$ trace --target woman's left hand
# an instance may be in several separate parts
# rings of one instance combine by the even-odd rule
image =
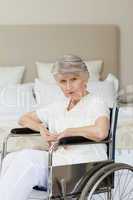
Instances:
[[[58,137],[58,140],[65,137],[69,137],[74,136],[73,132],[72,132],[71,128],[69,128],[65,129],[62,133],[61,131]]]

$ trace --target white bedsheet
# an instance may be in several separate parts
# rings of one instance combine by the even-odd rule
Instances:
[[[133,149],[133,119],[129,119],[121,121],[121,123],[118,123],[117,129],[116,132],[116,148],[119,149]]]

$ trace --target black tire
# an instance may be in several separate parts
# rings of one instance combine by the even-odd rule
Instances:
[[[79,200],[87,200],[85,199],[92,200],[117,200],[133,200],[133,167],[129,165],[121,163],[114,163],[103,167],[92,176],[87,183],[81,193]],[[106,184],[108,180],[111,180],[110,184],[107,184],[105,187],[105,182]],[[104,185],[104,191],[103,188],[101,191],[101,185]],[[117,189],[119,191],[116,191],[116,187]],[[119,198],[118,196],[117,192],[118,194],[119,192]],[[115,196],[116,194],[117,196],[117,197]],[[117,180],[118,178],[118,182]],[[117,184],[117,188],[116,186]],[[131,190],[130,188],[131,186]],[[127,193],[128,191],[128,195]]]

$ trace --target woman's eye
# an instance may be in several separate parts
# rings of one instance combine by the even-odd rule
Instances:
[[[66,81],[65,80],[61,80],[60,83],[65,83]]]
[[[73,81],[77,80],[77,78],[72,78],[72,82]]]

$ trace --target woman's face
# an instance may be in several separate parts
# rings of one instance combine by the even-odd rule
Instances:
[[[55,78],[59,86],[63,92],[66,97],[69,97],[74,100],[80,100],[80,98],[86,94],[86,82],[80,74],[57,74]]]

